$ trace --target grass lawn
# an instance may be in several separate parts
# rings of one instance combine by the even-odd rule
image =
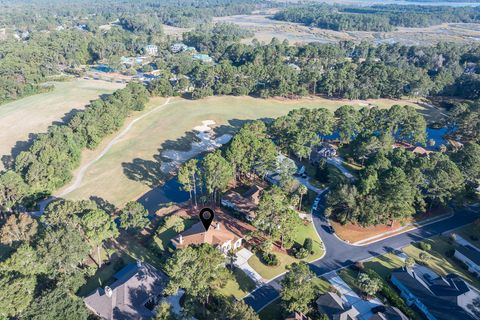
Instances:
[[[137,122],[127,134],[117,143],[96,163],[89,167],[79,188],[66,196],[72,199],[86,199],[93,195],[100,197],[121,208],[129,200],[135,199],[149,190],[150,186],[160,184],[164,177],[158,172],[162,161],[159,155],[162,151],[169,149],[185,148],[191,141],[191,131],[193,127],[200,125],[203,120],[212,119],[219,125],[216,132],[223,133],[238,129],[245,120],[263,118],[274,118],[285,114],[292,109],[303,107],[310,108],[326,107],[333,110],[347,103],[359,105],[359,101],[337,100],[332,100],[320,98],[307,98],[295,100],[275,99],[257,99],[249,97],[240,97],[220,96],[197,100],[188,100],[177,98],[172,99],[170,104],[158,109],[153,113]],[[94,151],[84,151],[82,158],[83,164],[96,157],[114,135],[108,138]],[[137,113],[127,120],[125,126],[134,118],[165,103],[165,98],[152,98],[144,112]],[[412,102],[401,100],[376,100],[383,108],[396,104],[416,104]]]
[[[110,260],[109,264],[104,264],[101,268],[97,270],[95,274],[87,280],[86,284],[79,289],[78,294],[80,297],[84,297],[94,291],[96,288],[111,284],[114,280],[113,275],[121,269],[127,264],[136,260],[125,254],[115,254]]]
[[[218,290],[220,293],[226,296],[232,296],[239,300],[244,298],[247,294],[255,289],[255,284],[240,268],[235,268],[233,271],[233,279],[229,279],[225,287]]]
[[[135,237],[126,234],[122,234],[117,240],[119,243],[120,249],[126,254],[132,257],[133,259],[138,260],[145,261],[158,268],[160,268],[162,264],[162,255],[157,253],[141,244]]]
[[[292,263],[300,261],[294,257],[284,253],[275,252],[279,260],[279,265],[274,267],[265,265],[260,259],[259,255],[255,255],[250,258],[248,262],[252,268],[253,268],[265,279],[271,279],[286,271],[286,267]],[[297,228],[296,233],[295,244],[301,246],[306,238],[313,238],[313,248],[314,254],[306,258],[305,261],[312,261],[320,258],[324,251],[323,246],[316,232],[312,223],[307,224],[309,225],[302,225]]]
[[[449,254],[453,253],[454,246],[449,238],[444,236],[436,236],[424,241],[430,243],[433,248],[428,252],[430,259],[426,262],[427,266],[439,274],[445,276],[450,273],[458,274],[480,290],[480,280],[471,274],[460,261],[457,260],[453,257],[449,257]],[[412,245],[403,248],[403,252],[417,260],[419,260],[419,255],[422,251],[422,250]]]
[[[478,232],[479,228],[479,227],[474,224],[471,224],[455,231],[455,233],[459,234],[462,237],[477,247],[480,248],[480,236]]]
[[[375,258],[364,263],[364,266],[367,268],[372,269],[378,273],[384,280],[388,281],[392,270],[403,267],[404,265],[403,261],[395,255],[390,253]]]
[[[179,234],[175,231],[173,227],[167,228],[163,227],[158,230],[153,238],[153,242],[157,245],[159,249],[163,251],[167,250],[167,249],[171,242],[171,239],[178,235]],[[192,225],[199,221],[195,219],[184,219],[183,224],[184,222],[184,230],[185,230],[189,229]]]
[[[45,132],[52,123],[69,117],[72,110],[78,110],[82,109],[92,100],[97,98],[103,94],[110,93],[117,89],[124,87],[126,85],[102,81],[75,79],[75,80],[64,82],[54,82],[55,89],[50,92],[30,96],[0,106],[0,156],[6,155],[10,155],[13,147],[20,141],[27,141],[30,134]],[[3,169],[3,162],[0,166],[0,170]]]

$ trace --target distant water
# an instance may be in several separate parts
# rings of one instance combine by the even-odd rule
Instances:
[[[375,5],[389,4],[408,5],[412,5],[435,6],[452,6],[450,7],[480,6],[480,2],[452,2],[444,1],[426,2],[406,1],[384,0],[344,0],[338,1],[334,0],[332,1],[320,1],[318,2],[335,3],[344,4]]]

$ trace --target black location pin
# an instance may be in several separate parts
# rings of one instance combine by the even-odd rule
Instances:
[[[205,228],[206,232],[214,219],[214,212],[212,209],[208,208],[203,208],[200,212],[199,216],[202,223]]]

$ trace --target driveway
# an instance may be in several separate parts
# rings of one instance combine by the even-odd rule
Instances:
[[[343,164],[343,159],[339,157],[335,157],[331,158],[328,158],[326,159],[327,163],[333,165],[341,171],[348,179],[353,180],[354,178],[354,177],[350,172]]]
[[[235,254],[237,257],[234,263],[234,265],[240,269],[248,276],[254,281],[257,287],[265,284],[265,280],[248,264],[248,260],[253,256],[253,253],[247,249],[243,248]]]
[[[358,296],[346,282],[334,271],[329,273],[324,276],[332,285],[337,290],[344,301],[349,305],[353,306],[359,312],[359,316],[358,316],[360,320],[367,320],[373,316],[371,309],[380,305],[383,305],[379,299],[373,299],[365,300]]]
[[[317,210],[313,214],[313,222],[318,233],[324,245],[326,252],[323,258],[309,264],[312,271],[318,276],[323,276],[328,273],[352,265],[358,261],[364,260],[389,253],[395,253],[402,248],[414,242],[450,231],[473,222],[480,216],[480,212],[477,207],[457,208],[453,209],[455,214],[452,217],[399,234],[365,246],[353,246],[342,241],[328,231],[328,220],[322,215],[325,208],[324,200],[325,193],[320,196],[321,200]],[[279,277],[267,283],[254,291],[243,300],[255,310],[258,311],[262,309],[272,301],[279,297],[278,285],[283,277]]]

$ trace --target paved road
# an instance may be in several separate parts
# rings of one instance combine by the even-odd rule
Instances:
[[[323,216],[324,205],[319,205],[318,210],[313,215],[313,222],[323,242],[326,249],[326,253],[324,257],[316,262],[310,263],[311,270],[318,276],[323,275],[331,271],[346,267],[353,264],[358,261],[363,260],[401,249],[401,248],[419,240],[443,233],[470,223],[480,216],[480,210],[478,208],[458,208],[454,209],[455,215],[451,218],[427,225],[380,241],[375,243],[363,246],[355,246],[345,243],[332,234],[328,232],[328,222]],[[278,283],[283,277],[281,276],[259,288],[244,299],[254,310],[259,311],[275,299],[279,297],[279,292],[274,287],[278,287]],[[323,198],[320,203],[324,203]]]

